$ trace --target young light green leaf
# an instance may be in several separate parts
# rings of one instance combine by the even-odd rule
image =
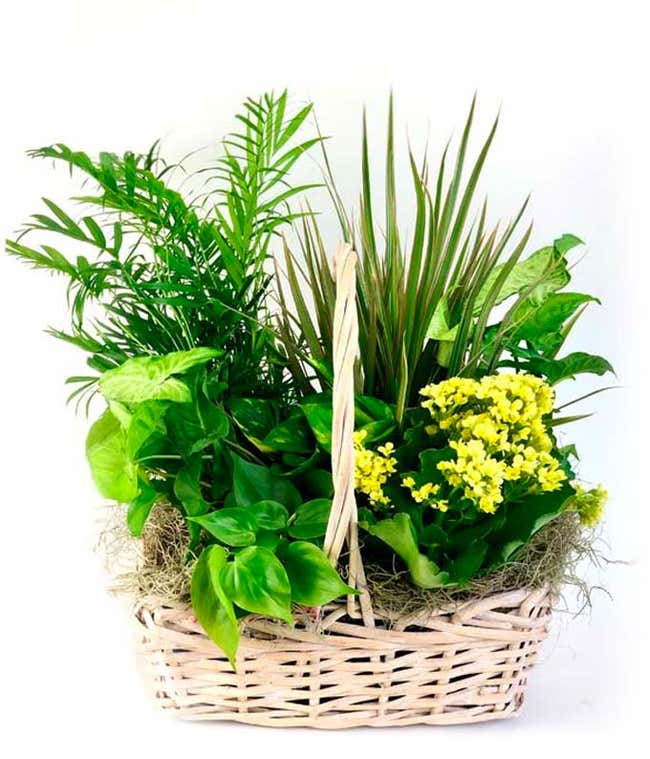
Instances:
[[[107,409],[89,430],[86,442],[86,455],[96,487],[102,496],[123,503],[130,503],[138,493],[138,482],[137,467],[128,456],[126,434],[117,418]]]
[[[203,550],[193,570],[191,584],[191,600],[194,613],[207,634],[216,645],[224,652],[234,670],[236,654],[239,642],[239,629],[232,601],[225,593],[222,583],[222,573],[227,564],[227,550],[220,546],[209,546]]]
[[[205,363],[221,355],[221,351],[208,348],[196,348],[188,351],[180,351],[161,356],[149,356],[132,358],[117,368],[108,370],[101,376],[99,384],[101,392],[107,400],[130,404],[153,400],[166,400],[176,402],[191,402],[191,392],[187,385],[174,375],[182,374],[195,366]]]

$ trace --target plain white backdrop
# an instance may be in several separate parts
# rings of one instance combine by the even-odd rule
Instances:
[[[334,733],[268,730],[229,725],[177,723],[152,709],[138,678],[125,608],[105,592],[108,580],[93,549],[101,503],[92,486],[82,453],[87,421],[65,406],[64,378],[83,369],[83,355],[43,334],[45,326],[66,324],[63,284],[0,256],[1,539],[2,683],[4,756],[205,756],[243,750],[243,756],[424,753],[497,756],[582,751],[598,757],[609,753],[626,737],[642,737],[648,704],[645,691],[648,583],[647,455],[648,367],[648,241],[644,224],[648,202],[647,23],[637,2],[398,2],[202,2],[191,0],[25,1],[3,7],[0,221],[2,237],[10,236],[46,195],[60,201],[77,189],[63,171],[26,159],[24,150],[58,141],[90,152],[144,150],[160,136],[169,159],[216,142],[229,129],[239,100],[267,89],[289,87],[296,103],[314,99],[323,132],[334,136],[329,149],[345,197],[351,204],[357,192],[361,107],[368,106],[371,140],[380,170],[388,91],[395,90],[397,131],[403,150],[408,134],[417,150],[428,137],[434,154],[461,127],[473,92],[479,92],[478,136],[501,106],[501,124],[483,183],[495,217],[508,214],[532,191],[533,244],[546,244],[565,231],[586,240],[585,257],[573,272],[575,289],[601,297],[576,330],[571,347],[605,354],[614,363],[620,388],[583,405],[599,413],[570,430],[581,454],[581,478],[606,484],[612,495],[604,526],[608,555],[631,563],[589,574],[593,582],[605,584],[613,599],[597,592],[589,616],[559,615],[541,664],[532,675],[526,711],[517,721],[467,728],[422,728]],[[593,378],[562,390],[567,397],[598,386]],[[411,201],[403,179],[405,208]]]

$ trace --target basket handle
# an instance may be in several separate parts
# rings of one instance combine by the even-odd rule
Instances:
[[[334,272],[336,287],[336,294],[333,325],[333,369],[332,464],[334,495],[324,542],[324,550],[332,564],[336,565],[346,539],[348,544],[349,560],[348,584],[360,591],[358,598],[364,623],[368,626],[374,626],[374,617],[366,585],[358,538],[357,510],[354,492],[355,468],[355,456],[353,440],[355,403],[354,394],[354,370],[358,347],[358,322],[356,302],[356,254],[348,243],[343,243],[334,255]],[[348,611],[355,615],[355,596],[348,596]]]

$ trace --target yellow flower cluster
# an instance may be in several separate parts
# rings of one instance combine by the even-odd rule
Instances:
[[[440,493],[440,485],[428,482],[418,488],[413,477],[407,476],[402,479],[402,486],[409,490],[414,500],[418,503],[426,503],[433,508],[443,512],[447,511],[449,505],[447,500],[435,497]]]
[[[542,379],[528,374],[499,374],[483,377],[480,381],[457,377],[427,386],[420,391],[425,398],[421,405],[430,411],[433,423],[426,430],[431,434],[444,432],[456,454],[456,460],[438,463],[438,467],[450,485],[463,489],[463,494],[484,512],[493,513],[503,500],[503,485],[505,481],[526,481],[532,490],[552,491],[558,489],[567,476],[551,453],[553,444],[543,418],[553,410],[554,392]]]
[[[595,488],[587,491],[581,485],[575,485],[576,492],[570,503],[570,507],[575,509],[578,513],[580,519],[580,523],[589,527],[595,527],[601,518],[608,498],[608,493],[602,485],[599,485]]]
[[[366,494],[373,505],[385,505],[389,502],[383,491],[383,485],[387,482],[389,475],[396,471],[396,459],[391,455],[395,448],[390,442],[378,447],[376,452],[365,447],[364,442],[368,434],[364,429],[354,433],[355,467],[355,489]]]

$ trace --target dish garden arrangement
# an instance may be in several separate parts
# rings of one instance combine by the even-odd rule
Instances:
[[[115,503],[122,522],[110,532],[109,551],[129,568],[119,573],[118,586],[134,598],[134,619],[155,694],[160,704],[189,719],[227,719],[266,725],[334,727],[472,722],[512,716],[520,710],[526,678],[548,629],[553,602],[586,552],[607,497],[603,487],[583,487],[576,476],[577,450],[564,439],[564,425],[582,418],[556,402],[555,386],[584,372],[602,376],[613,369],[604,357],[564,349],[572,327],[595,298],[570,289],[572,256],[582,241],[569,233],[530,253],[530,228],[521,230],[527,202],[505,226],[488,223],[487,204],[475,208],[476,187],[498,125],[492,127],[473,162],[468,161],[473,103],[454,155],[448,147],[435,167],[407,152],[415,203],[407,225],[398,222],[393,109],[389,108],[383,208],[378,212],[367,129],[362,125],[360,208],[349,213],[337,190],[322,136],[311,125],[311,104],[294,109],[285,92],[246,100],[218,155],[193,177],[205,180],[194,195],[182,191],[181,165],[164,162],[157,144],[146,154],[101,153],[97,159],[59,144],[30,152],[33,157],[52,159],[84,179],[84,193],[66,210],[48,199],[7,248],[10,254],[68,280],[69,327],[50,332],[87,352],[87,374],[71,377],[71,400],[95,416],[86,441],[87,460],[99,494]],[[333,258],[308,198],[316,185],[326,186],[340,227],[340,243]],[[313,185],[291,184],[292,169],[309,154],[320,155],[324,177]]]

